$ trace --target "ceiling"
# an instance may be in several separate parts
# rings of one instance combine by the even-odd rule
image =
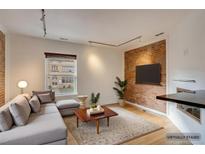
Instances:
[[[59,38],[67,38],[69,42],[88,44],[88,41],[94,41],[116,45],[127,41],[138,36],[142,35],[142,37],[139,41],[146,41],[153,38],[157,33],[164,32],[166,34],[184,18],[192,11],[190,10],[58,10],[45,10],[46,17],[46,21],[47,33],[46,38],[50,39],[59,40]],[[4,25],[8,31],[8,32],[15,33],[37,37],[43,37],[43,28],[41,20],[40,22],[41,14],[41,10],[0,10],[0,24]],[[133,42],[126,44],[125,46],[130,46]]]

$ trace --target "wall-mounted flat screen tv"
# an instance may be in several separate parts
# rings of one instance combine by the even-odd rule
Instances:
[[[160,85],[161,76],[160,73],[160,64],[150,64],[148,65],[140,65],[136,66],[136,84],[153,84]]]

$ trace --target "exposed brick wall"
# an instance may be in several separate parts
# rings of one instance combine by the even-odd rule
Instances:
[[[163,112],[166,112],[166,104],[164,101],[156,100],[156,95],[161,95],[166,93],[166,41],[164,40],[146,46],[135,49],[125,52],[125,79],[128,80],[128,84],[125,96],[125,99],[131,102],[153,109]],[[135,70],[137,65],[153,64],[156,63],[160,63],[161,65],[161,85],[137,84],[135,82],[135,74],[136,74]]]
[[[4,104],[5,98],[5,36],[0,30],[0,106]]]

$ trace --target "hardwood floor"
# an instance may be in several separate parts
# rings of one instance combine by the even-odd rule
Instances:
[[[180,133],[180,132],[167,117],[154,114],[147,112],[145,112],[141,110],[136,107],[126,104],[123,108],[138,115],[138,116],[142,116],[145,119],[152,122],[157,124],[163,127],[163,129],[153,132],[143,136],[137,138],[124,143],[124,144],[129,145],[157,145],[174,144],[190,144],[190,142],[186,140],[180,141],[179,142],[172,140],[174,141],[167,140],[167,133]],[[77,143],[72,135],[68,129],[68,144],[77,144]],[[120,106],[116,104],[114,105],[109,105],[112,106]],[[66,118],[63,119],[66,120]]]

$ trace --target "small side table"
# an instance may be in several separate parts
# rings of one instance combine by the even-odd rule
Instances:
[[[80,108],[86,108],[86,102],[85,102],[88,97],[88,95],[80,95],[76,97],[79,99],[80,103]]]

